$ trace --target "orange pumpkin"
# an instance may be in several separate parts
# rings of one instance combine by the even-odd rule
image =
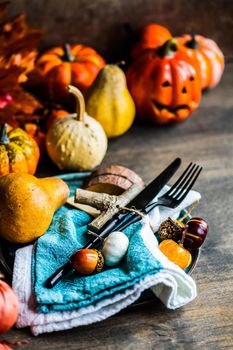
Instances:
[[[184,248],[182,243],[178,243],[174,241],[171,239],[167,239],[163,241],[159,244],[159,248],[168,259],[183,269],[187,268],[191,263],[192,261],[192,256],[190,252]]]
[[[13,129],[7,133],[7,128],[6,124],[0,126],[0,176],[6,175],[10,173],[25,173],[34,174],[36,170],[40,154],[39,148],[37,144],[26,132],[19,128]]]
[[[128,86],[137,108],[137,113],[142,119],[150,121],[156,124],[174,124],[187,118],[198,107],[201,97],[201,88],[200,79],[194,66],[189,63],[189,59],[185,53],[178,50],[176,39],[170,39],[163,45],[156,49],[149,50],[140,55],[132,64],[127,71],[127,78]]]
[[[38,145],[40,149],[41,154],[45,152],[46,147],[45,146],[45,140],[46,136],[44,132],[41,131],[39,125],[38,125],[34,123],[25,123],[23,127],[26,132],[35,140]]]
[[[172,38],[172,36],[168,29],[166,27],[156,24],[152,23],[144,26],[141,31],[139,35],[139,40],[133,47],[131,53],[132,58],[135,58],[146,50],[156,48],[164,44],[168,39]]]
[[[59,109],[55,110],[52,110],[52,112],[49,116],[47,120],[46,127],[46,128],[48,131],[54,121],[56,121],[64,118],[65,117],[69,116],[71,114],[65,110]]]
[[[60,102],[67,102],[69,95],[66,89],[67,86],[71,84],[82,90],[84,90],[90,86],[96,77],[99,71],[105,64],[104,59],[92,48],[77,44],[69,45],[67,44],[62,47],[54,47],[46,52],[38,59],[37,64],[38,69],[41,75],[45,78],[45,82],[48,87],[49,93],[52,100]]]
[[[196,66],[197,66],[198,72],[201,78],[201,83],[202,89],[212,88],[216,86],[219,82],[222,76],[224,69],[224,56],[221,50],[213,40],[206,38],[200,35],[193,35],[195,36],[188,35],[184,35],[177,38],[179,46],[179,50],[184,50],[187,55],[194,61]]]

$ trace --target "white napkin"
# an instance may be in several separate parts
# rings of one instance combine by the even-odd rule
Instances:
[[[13,287],[19,298],[19,316],[16,325],[19,328],[30,326],[33,335],[37,335],[42,333],[69,329],[74,327],[86,325],[103,320],[115,314],[129,305],[138,299],[144,290],[151,288],[155,295],[170,309],[176,309],[188,303],[196,297],[196,286],[194,280],[181,269],[166,258],[158,248],[158,243],[154,233],[158,228],[161,222],[169,216],[173,218],[177,217],[179,212],[200,198],[200,194],[195,191],[191,191],[181,205],[174,210],[166,208],[155,208],[150,214],[150,222],[153,226],[153,232],[150,226],[148,219],[144,218],[141,234],[145,244],[151,252],[161,263],[165,268],[154,275],[148,276],[143,280],[131,287],[107,299],[102,300],[93,305],[73,311],[64,311],[44,314],[36,311],[36,304],[32,289],[31,280],[31,269],[32,245],[19,249],[16,253],[13,276]],[[168,189],[167,186],[160,194]]]

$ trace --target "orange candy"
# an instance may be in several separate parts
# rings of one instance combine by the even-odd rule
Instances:
[[[164,240],[160,243],[159,248],[168,259],[183,269],[185,269],[191,264],[192,258],[191,253],[183,247],[183,244],[179,243],[177,243],[174,241],[170,239],[165,239],[167,240]]]

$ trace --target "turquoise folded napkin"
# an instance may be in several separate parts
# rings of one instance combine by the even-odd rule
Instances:
[[[65,205],[57,211],[49,228],[45,235],[39,239],[33,249],[32,262],[33,262],[32,273],[33,287],[37,305],[37,310],[44,313],[50,313],[56,311],[71,311],[96,305],[101,301],[113,299],[119,294],[137,285],[148,277],[157,275],[162,270],[168,271],[173,268],[170,263],[161,253],[154,253],[153,251],[157,244],[157,240],[151,236],[149,244],[146,240],[147,234],[142,238],[142,229],[145,223],[139,222],[130,226],[124,231],[128,236],[130,241],[127,253],[121,264],[113,268],[105,268],[101,273],[89,276],[85,276],[81,277],[74,273],[65,278],[52,289],[48,289],[44,286],[44,282],[62,265],[67,262],[68,258],[78,249],[82,248],[85,243],[90,237],[87,233],[87,225],[92,219],[89,215],[68,205]],[[62,180],[66,181],[72,193],[77,187],[82,186],[87,174],[70,174],[61,176]],[[186,205],[189,205],[201,195],[193,191]],[[155,222],[162,218],[163,213],[159,214],[157,208],[154,214]],[[192,286],[193,281],[189,282]],[[178,273],[182,273],[181,269]],[[176,271],[177,267],[173,269]]]

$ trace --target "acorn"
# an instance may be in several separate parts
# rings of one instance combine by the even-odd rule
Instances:
[[[177,242],[178,241],[181,239],[183,231],[185,227],[185,225],[180,221],[175,221],[173,220],[169,217],[168,219],[162,222],[158,230],[158,234],[161,240],[162,241],[166,239],[171,239]]]
[[[104,264],[104,258],[100,251],[93,249],[80,249],[73,254],[71,258],[71,263],[73,267],[77,272],[81,274],[88,275],[95,273],[101,272],[103,268]]]

